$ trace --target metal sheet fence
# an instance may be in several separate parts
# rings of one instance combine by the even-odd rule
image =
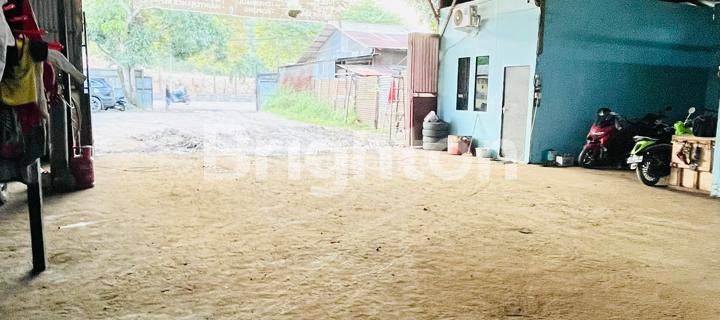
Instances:
[[[407,94],[404,76],[374,76],[370,77],[348,76],[334,79],[313,79],[309,88],[317,97],[331,104],[334,110],[341,113],[351,110],[355,112],[360,122],[376,129],[392,129],[401,133],[404,131],[404,118]],[[391,100],[390,96],[393,91],[395,98]]]

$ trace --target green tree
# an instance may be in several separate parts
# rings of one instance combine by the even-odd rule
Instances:
[[[274,70],[283,65],[295,63],[309,47],[322,29],[323,25],[316,23],[304,23],[267,20],[257,21],[255,28],[255,37],[257,57],[268,70]]]
[[[402,20],[400,17],[388,12],[378,5],[375,0],[362,0],[355,4],[349,7],[343,12],[342,17],[344,21],[380,24],[401,24]]]
[[[228,52],[226,43],[231,30],[219,17],[197,13],[155,10],[143,8],[131,0],[86,0],[84,5],[88,15],[88,37],[106,57],[118,66],[120,76],[126,96],[131,103],[135,103],[135,87],[132,75],[136,69],[160,65],[166,61],[179,62],[192,68],[217,73],[229,73],[226,66],[220,62],[227,59]]]
[[[420,15],[421,21],[423,25],[425,25],[435,32],[437,32],[439,27],[439,12],[437,11],[440,5],[440,0],[404,0],[408,5],[415,8]]]
[[[104,55],[118,66],[126,96],[131,103],[135,103],[134,86],[131,76],[136,68],[149,64],[158,56],[158,48],[157,43],[161,37],[158,28],[160,22],[157,18],[147,14],[135,6],[132,0],[85,0],[84,7],[88,13],[88,38],[96,43],[99,49]]]
[[[166,47],[163,53],[167,59],[175,63],[180,62],[180,65],[193,70],[216,74],[224,74],[229,73],[230,68],[222,62],[228,59],[229,54],[227,45],[228,39],[231,35],[231,26],[220,17],[210,15],[188,12],[164,11],[159,13],[163,24],[164,38],[161,42]]]

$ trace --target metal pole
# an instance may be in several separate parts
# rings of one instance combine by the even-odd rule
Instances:
[[[90,107],[90,97],[89,90],[90,86],[89,84],[90,78],[89,68],[90,70],[88,51],[87,25],[85,15],[83,11],[82,27],[83,33],[83,49],[85,61],[85,69],[84,71],[87,78],[85,86],[88,90],[86,93],[83,87],[81,97],[82,101],[80,106],[81,110],[81,129],[80,144],[83,146],[90,146],[94,145],[94,140],[92,122],[92,113]]]
[[[68,120],[71,119],[69,109],[64,103],[59,103],[51,108],[51,162],[51,167],[53,179],[53,187],[62,190],[69,190],[72,186],[73,180],[69,171],[69,150],[71,150],[72,137],[71,126],[68,126]],[[58,39],[64,47],[62,53],[67,57],[68,52],[67,33],[65,11],[65,4],[64,0],[57,0],[58,28]],[[64,100],[71,104],[71,90],[69,78],[67,74],[60,71],[58,81],[62,88]]]
[[[42,184],[40,164],[40,160],[36,160],[26,168],[26,176],[28,205],[31,237],[31,243],[33,262],[33,273],[40,273],[46,269],[45,245],[44,240],[42,215],[43,205]]]
[[[66,6],[65,0],[57,0],[58,40],[64,47],[62,51],[63,55],[70,59],[69,51],[70,52],[68,41],[67,27]],[[69,76],[65,72],[60,72],[60,76],[59,81],[65,89],[63,92],[64,99],[72,106],[71,84]],[[68,113],[65,128],[67,132],[68,139],[67,144],[68,150],[71,150],[73,146],[73,142],[72,126],[67,123],[72,117],[70,108],[68,108],[66,112]]]

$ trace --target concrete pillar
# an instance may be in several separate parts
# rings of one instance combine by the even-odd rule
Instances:
[[[712,195],[716,197],[720,197],[720,145],[717,145],[719,141],[717,137],[720,137],[720,119],[719,117],[718,131],[716,137],[713,172],[714,174],[714,183],[712,193]],[[718,111],[720,112],[720,106]]]
[[[69,191],[73,189],[74,185],[74,180],[69,169],[69,163],[70,151],[68,148],[68,129],[67,107],[63,104],[56,104],[50,109],[51,113],[50,129],[51,141],[51,153],[50,158],[53,189],[60,191]]]

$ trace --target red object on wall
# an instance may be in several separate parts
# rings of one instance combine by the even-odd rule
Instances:
[[[76,187],[79,189],[86,189],[93,188],[95,179],[94,172],[94,154],[92,146],[74,147],[75,154],[71,162],[71,172],[76,181]]]
[[[397,80],[393,78],[389,92],[388,100],[388,104],[393,104],[397,102],[398,102],[398,89]]]

